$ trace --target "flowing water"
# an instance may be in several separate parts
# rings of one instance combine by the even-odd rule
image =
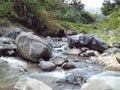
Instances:
[[[61,69],[56,69],[55,71],[51,72],[43,72],[38,66],[37,68],[37,64],[29,62],[27,62],[21,59],[22,58],[14,57],[0,57],[0,61],[2,61],[2,63],[0,65],[0,90],[12,90],[13,87],[16,81],[21,77],[31,77],[39,79],[50,85],[50,86],[56,90],[64,90],[64,87],[57,89],[59,88],[54,88],[58,86],[54,83],[51,83],[53,79],[54,80],[60,78],[62,78],[66,76],[64,75],[68,72],[79,72],[85,75],[88,75],[88,77],[92,75],[97,73],[102,72],[103,69],[100,66],[93,63],[89,60],[83,60],[76,62],[78,63],[74,63],[77,67],[77,68],[72,70],[66,71],[65,71]],[[79,59],[81,58],[76,58],[78,59]],[[68,89],[71,90],[73,89]],[[75,58],[77,57],[73,57]]]

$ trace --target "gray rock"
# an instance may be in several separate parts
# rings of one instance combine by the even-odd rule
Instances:
[[[108,71],[101,73],[93,76],[88,79],[87,82],[88,83],[83,84],[82,88],[80,89],[83,90],[119,90],[120,88],[119,89],[120,83],[119,84],[120,80],[120,72]]]
[[[13,90],[53,90],[53,89],[41,81],[31,78],[26,77],[24,78],[19,79],[13,88]]]
[[[85,34],[77,34],[79,35],[74,35],[66,37],[68,38],[68,41],[70,48],[76,47],[77,48],[86,47],[90,49],[100,51],[98,52],[103,52],[107,49],[109,48],[109,44],[108,44],[96,36],[93,36]]]
[[[62,68],[66,70],[76,68],[76,66],[72,63],[67,62],[69,63],[64,63],[62,66]]]
[[[107,53],[107,55],[114,54],[118,52],[120,52],[120,49],[116,47],[111,47],[113,48],[110,48],[106,50],[105,51],[103,54],[104,56],[104,53]]]
[[[85,56],[90,57],[91,56],[95,56],[95,54],[93,50],[87,50],[84,55]]]
[[[81,51],[84,52],[90,49],[86,48],[88,47],[83,47],[82,46]]]
[[[7,37],[12,39],[16,39],[17,36],[22,32],[23,32],[23,30],[19,28],[16,28],[15,31],[11,31],[7,33],[6,33],[1,37]]]
[[[114,48],[115,47],[120,48],[120,41],[117,41],[112,44]]]
[[[69,49],[65,50],[65,53],[63,54],[70,55],[74,55],[78,56],[81,52],[81,50],[76,48],[71,48],[73,49]]]
[[[16,49],[17,47],[15,43],[14,44],[14,40],[10,39],[11,38],[0,37],[0,56],[12,56],[16,55]],[[11,53],[10,54],[10,52],[11,52]]]
[[[110,47],[109,44],[108,44],[101,39],[95,36],[92,38],[92,42],[89,47],[90,49],[100,51],[98,52],[103,52]]]
[[[51,57],[52,53],[52,48],[50,44],[48,42],[41,38],[37,36],[30,33],[27,33],[23,32],[19,34],[16,39],[17,48],[18,54],[24,58],[33,62],[39,62],[37,61],[41,58],[45,59],[49,59]]]
[[[68,61],[66,60],[65,59],[61,57],[56,57],[58,58],[55,58],[51,60],[56,66],[60,66],[66,62]]]
[[[66,37],[68,38],[69,47],[70,45],[71,49],[72,47],[81,48],[79,47],[84,47],[90,43],[91,41],[91,39],[89,38],[92,38],[84,34],[77,34],[79,35],[74,35]]]
[[[39,64],[40,68],[44,71],[52,71],[56,69],[56,65],[53,63],[49,61],[41,61]]]
[[[120,57],[117,57],[116,55],[116,59],[120,65]]]

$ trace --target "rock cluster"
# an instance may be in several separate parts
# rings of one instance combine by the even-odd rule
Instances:
[[[66,37],[68,38],[69,47],[70,45],[71,48],[76,47],[77,48],[86,47],[90,49],[100,51],[98,52],[103,52],[110,47],[109,44],[108,44],[96,36],[93,36],[85,34],[77,34],[79,35],[74,35]]]
[[[14,44],[14,40],[6,37],[7,38],[3,37],[0,37],[0,56],[12,56],[16,55],[16,50],[17,48],[15,42]]]
[[[67,71],[66,73],[65,80],[61,81],[70,84],[78,84],[82,85],[87,80],[87,82],[85,85],[83,85],[81,90],[97,90],[98,87],[101,90],[111,89],[114,88],[113,90],[119,90],[117,86],[113,85],[110,82],[110,78],[113,82],[117,82],[119,81],[119,77],[113,76],[99,76],[99,78],[95,79],[87,79],[88,77],[89,76],[93,75],[92,69],[93,70],[92,64],[94,66],[95,63],[105,66],[106,71],[107,70],[120,70],[120,58],[117,56],[114,57],[111,54],[115,53],[120,52],[120,42],[118,41],[113,43],[113,45],[111,46],[96,36],[94,36],[86,34],[80,34],[74,35],[77,33],[70,31],[68,33],[67,38],[56,38],[48,37],[46,38],[40,37],[32,33],[26,32],[24,32],[20,30],[12,32],[8,33],[7,33],[0,37],[0,56],[11,56],[15,55],[16,56],[18,55],[23,58],[27,61],[28,60],[32,62],[38,63],[40,64],[36,64],[40,67],[41,70],[46,71],[54,71],[59,69],[62,70]],[[51,88],[40,81],[30,78],[22,78],[15,84],[14,89],[15,90],[38,90],[38,88],[40,88],[39,90],[52,90]],[[70,70],[76,68],[80,68],[82,71],[83,67],[85,67],[84,71],[81,72],[76,74],[76,72],[74,73],[75,72],[72,73],[67,70]],[[93,58],[91,58],[91,61],[77,59],[83,57],[90,57],[92,56],[97,56]],[[8,63],[1,60],[0,65],[5,63],[5,65]],[[77,56],[78,58],[71,58],[68,56]],[[98,83],[104,86],[102,87],[95,84],[97,83]],[[86,74],[90,71],[90,75]],[[89,66],[84,63],[89,63]],[[59,83],[59,79],[57,82]],[[106,56],[110,55],[112,56]],[[81,62],[81,64],[78,63]],[[83,81],[81,82],[78,81]],[[115,84],[118,85],[120,84]]]
[[[120,80],[120,72],[108,71],[104,72],[103,72],[99,74],[95,75],[88,79],[86,83],[84,84],[83,85],[81,89],[82,90],[119,90],[120,88],[119,89],[120,83],[119,84]]]

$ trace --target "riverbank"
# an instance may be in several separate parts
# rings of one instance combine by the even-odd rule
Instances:
[[[37,63],[34,63],[29,60],[32,60],[28,58],[28,60],[21,57],[21,53],[19,56],[19,52],[17,50],[18,46],[15,47],[17,48],[13,48],[14,53],[17,53],[15,54],[5,54],[9,52],[8,51],[12,50],[12,47],[11,49],[7,49],[3,47],[2,51],[3,50],[5,49],[4,54],[1,50],[1,56],[3,55],[5,56],[0,58],[1,73],[0,77],[1,75],[0,81],[1,81],[0,85],[0,89],[3,90],[13,90],[13,88],[16,88],[16,84],[21,78],[26,77],[27,77],[39,80],[43,82],[53,89],[54,90],[67,90],[65,89],[72,90],[78,90],[85,84],[88,79],[97,74],[105,71],[109,71],[114,70],[115,71],[119,71],[119,62],[119,58],[116,59],[116,58],[115,54],[114,57],[110,54],[119,53],[119,49],[118,45],[119,45],[117,42],[112,45],[114,46],[108,46],[110,45],[105,42],[104,42],[97,38],[86,34],[79,34],[77,35],[73,35],[66,37],[59,38],[57,37],[51,37],[41,38],[42,42],[49,42],[49,45],[51,45],[52,49],[50,49],[52,53],[49,59],[47,59],[39,57]],[[9,46],[17,43],[14,43],[15,39],[12,40],[9,44],[8,41],[4,41],[6,37],[1,37],[4,38],[1,45],[3,46],[7,44],[9,45]],[[32,35],[32,40],[35,40],[34,35],[36,38],[36,35],[29,33],[24,32],[24,33]],[[95,48],[89,48],[89,45],[95,46]],[[98,43],[91,43],[93,39]],[[107,57],[109,57],[109,59],[103,59]],[[26,40],[26,43],[28,39],[29,40],[28,36]],[[38,47],[38,43],[37,45],[33,48]],[[17,37],[20,35],[19,32]],[[113,67],[116,66],[113,70]],[[29,45],[31,42],[27,44]],[[13,34],[10,35],[14,35],[14,32]],[[108,67],[109,65],[109,68],[105,68]],[[7,37],[7,38],[11,39],[8,37]],[[71,48],[69,47],[72,46]],[[29,52],[29,47],[28,50]],[[40,54],[43,55],[45,54]]]

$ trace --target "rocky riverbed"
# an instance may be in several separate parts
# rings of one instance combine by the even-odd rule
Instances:
[[[81,33],[82,34],[72,35],[70,34],[69,36],[60,38],[56,37],[39,37],[33,33],[27,33],[20,30],[21,31],[14,31],[6,34],[1,37],[0,38],[0,90],[105,90],[110,89],[115,90],[119,90],[119,87],[115,86],[115,85],[119,85],[116,80],[116,78],[120,77],[120,72],[116,72],[120,70],[120,60],[119,56],[113,55],[115,53],[120,52],[120,45],[118,40],[118,42],[114,42],[112,46],[100,39],[98,36],[85,34]],[[101,80],[105,80],[105,83],[108,82],[106,78],[109,78],[112,77],[111,82],[117,82],[113,85],[114,84],[109,83],[105,84],[103,88],[102,89],[101,86],[92,87],[97,84],[97,81],[101,84]],[[91,88],[90,89],[87,87],[91,86]],[[100,74],[98,73],[104,73],[102,74],[98,75]],[[100,76],[100,80],[97,80],[99,78]],[[106,72],[106,71],[110,71],[111,72]],[[95,88],[100,87],[97,89]],[[97,78],[92,78],[95,77]]]

